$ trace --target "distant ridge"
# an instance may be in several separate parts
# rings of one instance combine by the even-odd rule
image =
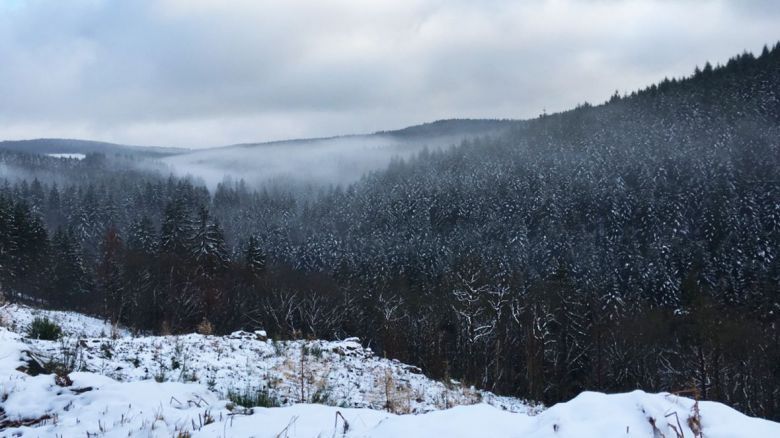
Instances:
[[[95,153],[105,153],[112,154],[116,153],[134,155],[157,156],[164,156],[173,155],[189,151],[189,149],[153,146],[143,146],[125,145],[98,141],[74,139],[40,138],[40,139],[0,141],[0,149],[22,152],[43,154],[66,153],[80,153],[84,154]]]
[[[480,132],[487,133],[506,128],[514,124],[520,123],[520,120],[506,119],[444,119],[391,131],[377,131],[374,135],[390,135],[400,137],[422,137],[444,135],[456,135],[460,134],[479,135]]]
[[[299,144],[348,138],[355,138],[379,136],[389,136],[401,139],[422,139],[428,137],[448,135],[485,135],[507,127],[520,121],[509,119],[443,119],[418,125],[414,125],[395,130],[386,130],[363,134],[349,134],[319,137],[299,138],[230,144],[197,149],[201,151],[231,148],[239,148],[289,144]],[[196,151],[188,148],[130,145],[90,140],[53,138],[41,138],[22,140],[8,140],[0,141],[0,149],[42,154],[63,153],[121,153],[135,155],[169,156]]]
[[[211,150],[223,148],[273,146],[288,144],[300,144],[341,139],[364,138],[382,136],[394,137],[400,139],[419,139],[449,135],[464,135],[473,136],[490,134],[522,121],[512,119],[443,119],[430,122],[406,127],[394,130],[384,130],[363,134],[347,134],[321,137],[301,138],[242,143],[206,148],[201,150]]]

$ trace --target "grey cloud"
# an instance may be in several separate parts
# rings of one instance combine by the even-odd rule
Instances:
[[[743,49],[756,50],[779,39],[780,6],[772,1],[747,2],[671,0],[446,1],[268,1],[144,0],[121,2],[103,0],[45,1],[14,1],[0,6],[0,138],[72,136],[128,143],[202,146],[306,136],[330,135],[386,129],[447,117],[531,117],[542,111],[562,110],[584,101],[602,101],[616,89],[627,91],[667,76],[681,76],[707,60],[721,62]]]

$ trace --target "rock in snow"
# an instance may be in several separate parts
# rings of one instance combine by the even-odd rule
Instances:
[[[695,401],[669,394],[650,394],[640,391],[622,394],[583,393],[572,400],[547,408],[469,388],[447,386],[418,374],[414,367],[376,357],[356,340],[271,342],[256,333],[237,333],[224,337],[193,335],[170,337],[133,337],[125,330],[112,329],[99,320],[68,312],[49,312],[12,305],[0,308],[0,318],[7,326],[0,329],[0,436],[67,436],[318,437],[552,437],[780,437],[780,424],[746,416],[720,403]],[[25,339],[27,327],[37,313],[59,321],[67,336],[58,342]],[[241,407],[225,398],[229,391],[264,391],[283,407]],[[63,378],[62,371],[32,376],[20,371],[32,355],[80,369]],[[303,396],[305,401],[315,400],[326,404],[297,403],[301,397],[301,362],[303,369]]]

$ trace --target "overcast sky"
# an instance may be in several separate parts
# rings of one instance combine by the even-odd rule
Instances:
[[[131,144],[195,147],[288,138],[371,132],[451,117],[525,118],[569,108],[583,101],[602,102],[615,90],[632,90],[668,76],[681,76],[707,60],[721,62],[746,49],[756,52],[780,39],[780,2],[772,0],[697,1],[691,0],[412,1],[342,0],[338,1],[188,0],[99,0],[39,1],[3,0],[0,4],[0,139],[55,137],[84,138]]]

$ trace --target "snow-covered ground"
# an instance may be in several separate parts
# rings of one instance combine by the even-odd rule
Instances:
[[[0,312],[0,378],[0,436],[98,436],[311,437],[315,436],[384,437],[472,437],[477,436],[506,437],[692,437],[698,420],[704,437],[780,437],[780,424],[745,416],[717,402],[699,402],[667,394],[648,394],[640,391],[611,395],[589,392],[545,410],[520,400],[429,380],[414,367],[377,357],[354,340],[269,342],[257,334],[241,332],[227,337],[193,335],[160,337],[134,337],[127,331],[76,313],[37,310],[8,304]],[[35,316],[46,316],[60,324],[66,336],[57,341],[30,340],[24,335]],[[77,369],[66,378],[52,374],[31,375],[16,369],[32,369],[33,357],[40,362],[66,363]],[[263,404],[282,407],[242,407],[229,400],[228,394],[256,395],[261,392],[266,395]]]
[[[121,327],[114,326],[104,321],[73,312],[37,309],[26,306],[21,306],[13,304],[0,305],[0,323],[10,330],[19,333],[27,333],[30,325],[36,317],[45,317],[57,323],[63,331],[67,337],[74,339],[80,338],[117,337],[126,337],[130,335],[129,331]]]
[[[484,402],[512,412],[527,412],[531,407],[523,401],[453,384],[447,385],[427,378],[415,367],[375,356],[370,349],[363,348],[356,338],[337,341],[271,341],[254,333],[238,332],[225,337],[198,335],[132,337],[128,331],[76,313],[37,310],[24,306],[8,305],[0,309],[0,317],[11,330],[24,334],[35,317],[47,317],[62,327],[64,336],[58,341],[27,340],[31,348],[40,356],[68,363],[77,370],[97,373],[124,382],[151,380],[203,384],[215,393],[226,396],[229,392],[241,394],[263,391],[277,404],[285,406],[301,402],[315,402],[345,407],[387,409],[400,413],[421,413],[460,405]]]

